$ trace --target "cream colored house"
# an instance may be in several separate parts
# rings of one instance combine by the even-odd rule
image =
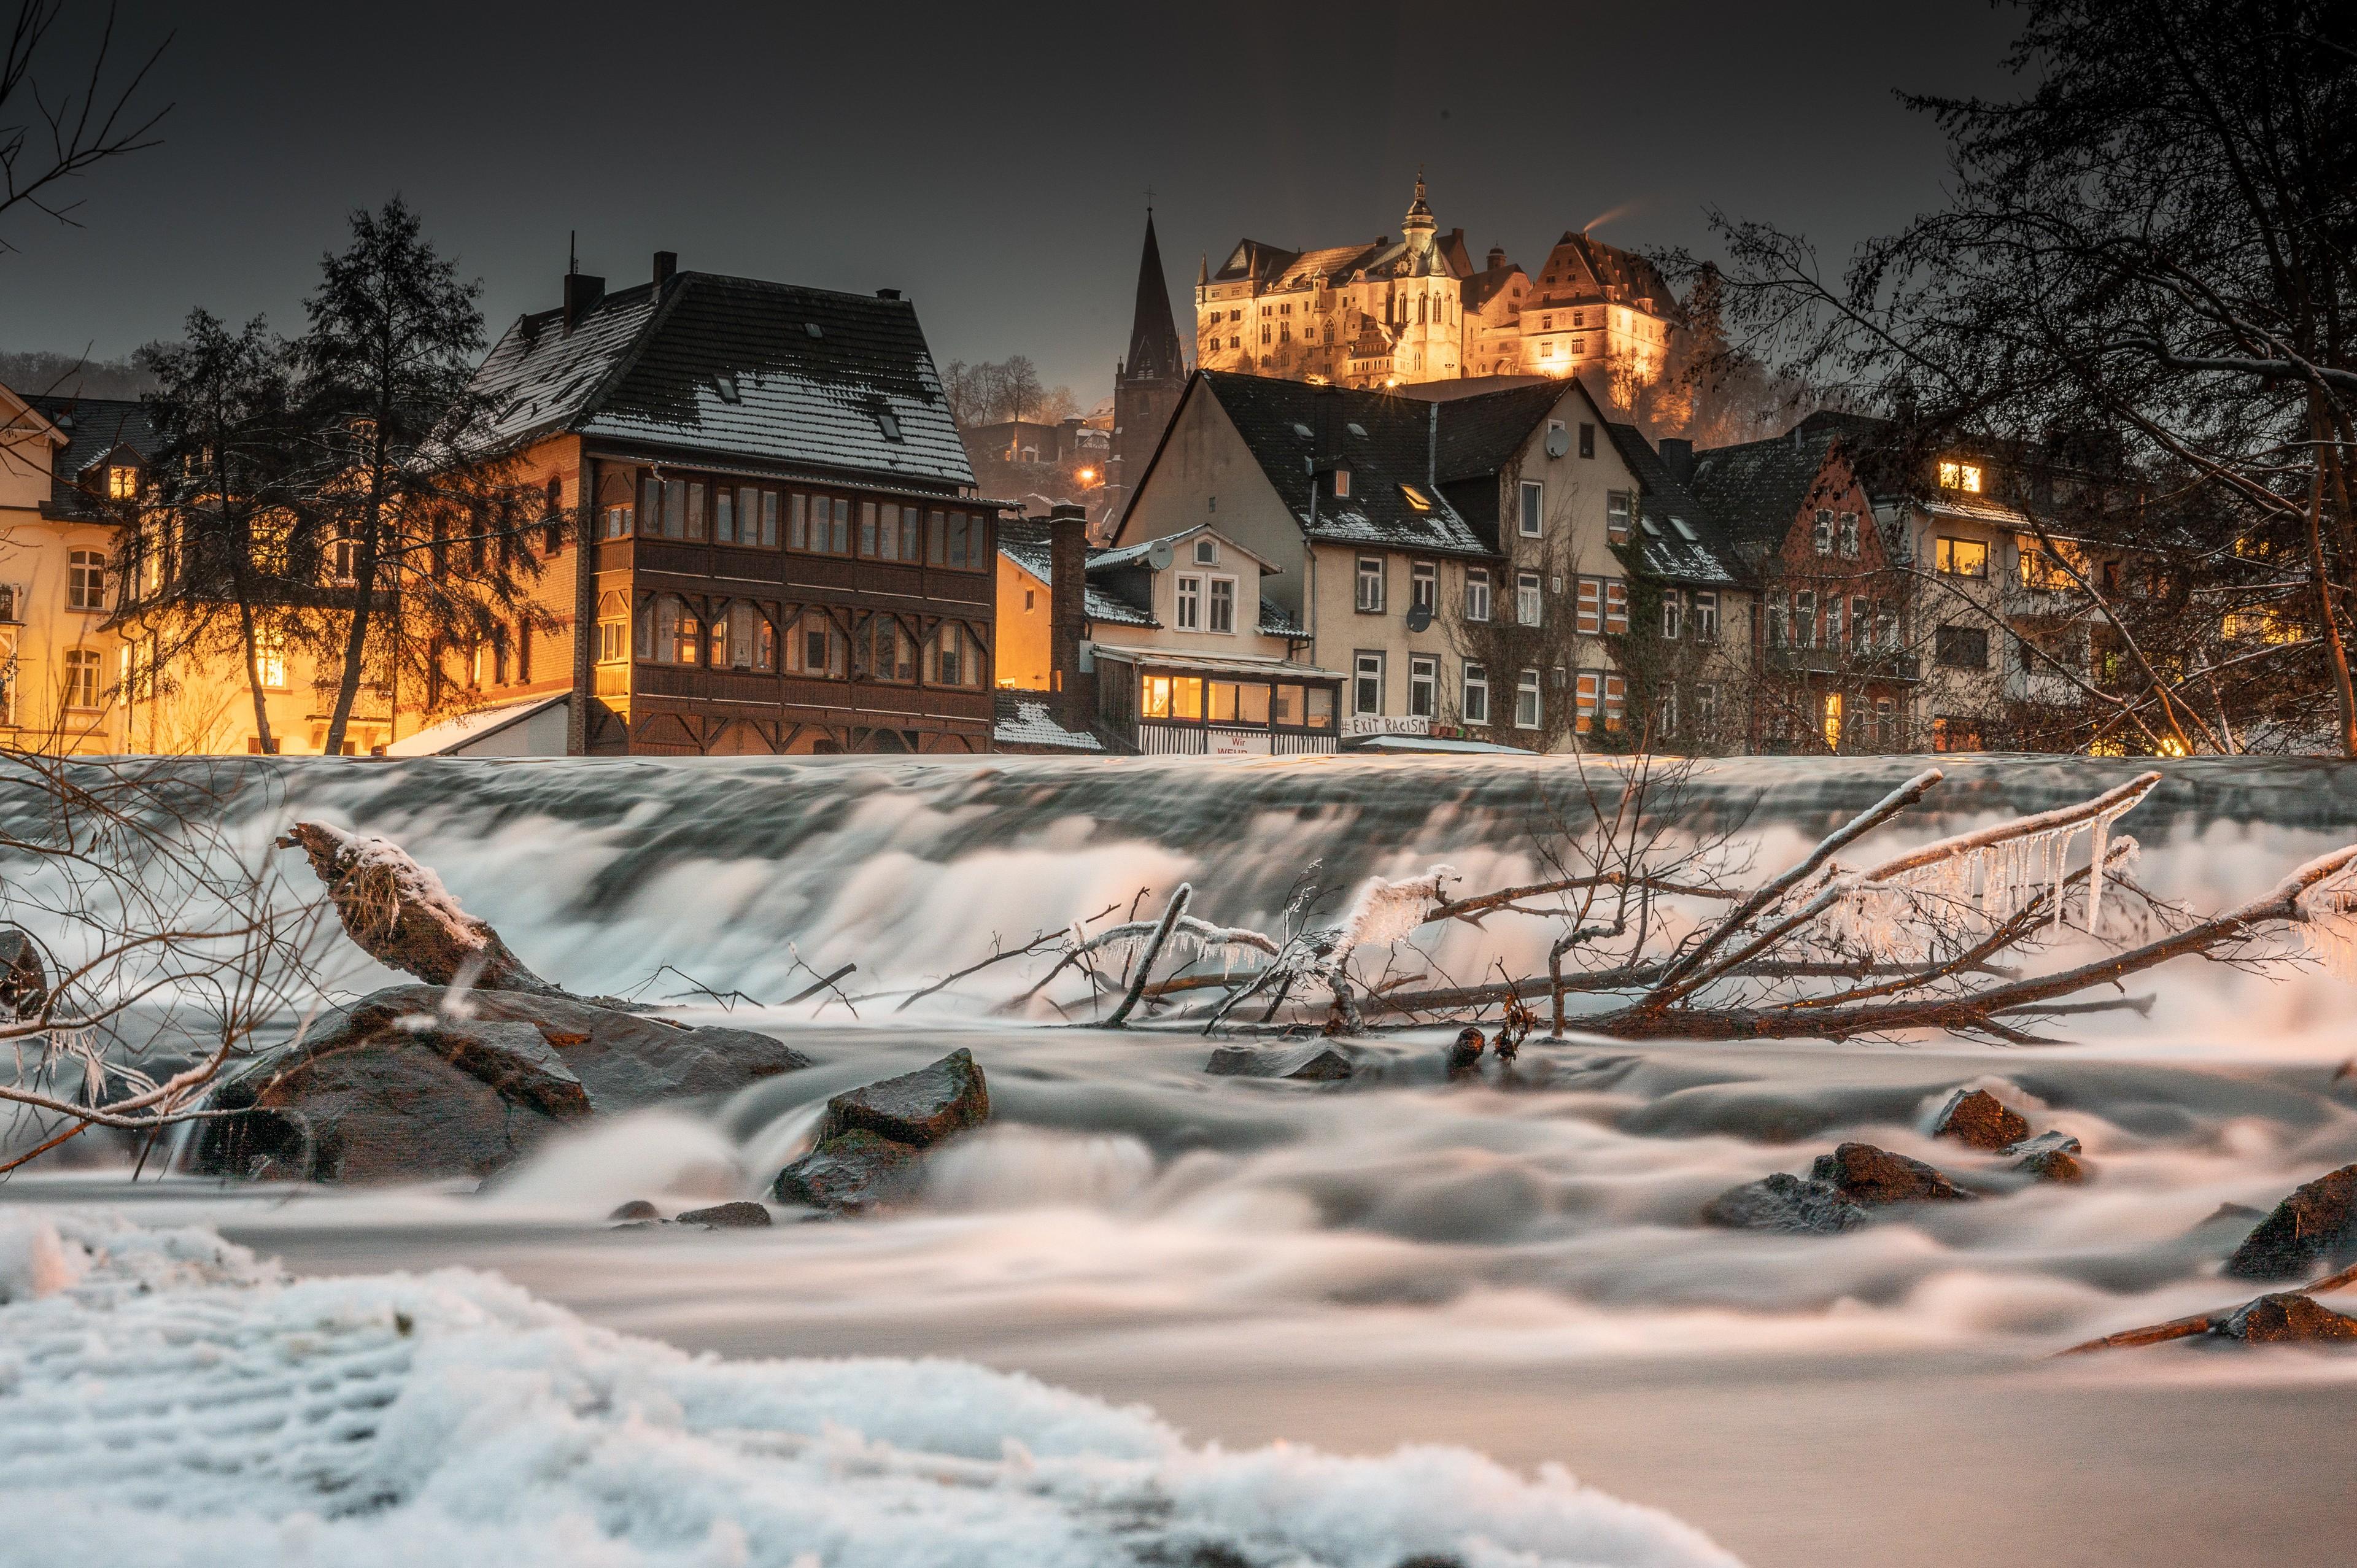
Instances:
[[[30,750],[91,755],[125,749],[124,715],[114,696],[126,669],[124,640],[107,627],[115,588],[111,568],[117,531],[112,506],[138,494],[150,433],[144,412],[136,402],[24,395],[0,386],[0,741]]]

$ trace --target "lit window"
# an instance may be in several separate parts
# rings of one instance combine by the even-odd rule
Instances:
[[[138,469],[130,465],[114,465],[107,468],[107,494],[110,499],[124,500],[135,499],[138,486]]]
[[[1966,493],[1977,494],[1983,490],[1983,471],[1980,466],[1958,461],[1943,461],[1939,466],[1939,482],[1942,489],[1957,490]]]
[[[287,686],[287,668],[285,639],[282,630],[264,627],[256,630],[253,654],[254,667],[258,683],[266,690],[285,690]]]
[[[1432,503],[1425,494],[1415,487],[1404,484],[1400,486],[1405,497],[1413,510],[1419,512],[1426,512],[1432,510]]]
[[[77,650],[68,651],[65,656],[64,703],[68,708],[94,709],[98,707],[100,657],[94,650]],[[9,702],[13,710],[13,690]]]
[[[1941,537],[1935,542],[1935,567],[1938,574],[1985,580],[1987,575],[1988,545],[1984,542],[1945,537]]]
[[[1839,751],[1842,738],[1844,704],[1842,693],[1825,693],[1822,712],[1822,735],[1826,748],[1831,751]]]
[[[1351,479],[1350,471],[1346,468],[1339,468],[1333,471],[1333,494],[1338,498],[1348,498],[1351,494]]]

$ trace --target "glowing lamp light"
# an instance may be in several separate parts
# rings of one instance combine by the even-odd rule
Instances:
[[[1096,471],[1092,467],[1084,467],[1080,469],[1077,477],[1082,484],[1092,483],[1096,478]]]
[[[2158,755],[2172,757],[2181,757],[2187,755],[2187,746],[2174,736],[2161,738],[2156,749]]]

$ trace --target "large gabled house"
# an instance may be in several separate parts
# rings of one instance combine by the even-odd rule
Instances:
[[[561,629],[528,657],[500,659],[469,706],[564,703],[568,750],[594,753],[708,754],[987,750],[994,719],[996,504],[981,499],[914,308],[890,289],[871,296],[678,270],[670,252],[658,252],[650,282],[608,293],[598,277],[567,275],[561,306],[520,317],[485,359],[474,385],[503,405],[498,443],[549,496],[551,564],[540,586]]]
[[[1299,628],[1308,664],[1346,675],[1343,738],[1426,737],[1452,713],[1458,654],[1444,617],[1465,600],[1468,581],[1487,582],[1496,568],[1496,547],[1441,495],[1437,475],[1440,407],[1394,395],[1220,371],[1199,371],[1189,381],[1163,440],[1141,475],[1114,545],[1135,546],[1207,526],[1277,570],[1261,580],[1262,597]]]

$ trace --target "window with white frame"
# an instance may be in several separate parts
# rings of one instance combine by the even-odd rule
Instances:
[[[1694,600],[1694,637],[1695,640],[1705,642],[1715,641],[1717,636],[1719,609],[1717,591],[1696,591]]]
[[[63,703],[66,707],[72,709],[95,710],[99,705],[99,694],[101,659],[96,651],[85,650],[71,650],[64,655]]]
[[[1411,656],[1407,698],[1407,712],[1412,716],[1429,718],[1435,716],[1437,682],[1437,659],[1431,656]]]
[[[1489,690],[1484,666],[1469,660],[1462,668],[1460,711],[1465,723],[1471,725],[1486,725],[1489,721]]]
[[[1544,609],[1540,574],[1534,572],[1520,572],[1516,578],[1516,618],[1519,624],[1528,627],[1536,627],[1542,624]]]
[[[1378,714],[1382,713],[1384,656],[1380,650],[1360,650],[1355,654],[1352,690],[1353,713],[1357,714]]]
[[[1237,584],[1235,579],[1228,577],[1212,577],[1208,580],[1208,630],[1219,634],[1232,634],[1235,629]]]
[[[1676,687],[1674,682],[1664,684],[1658,703],[1657,733],[1665,739],[1676,736],[1678,725],[1678,703]]]
[[[103,552],[77,550],[69,553],[68,607],[70,610],[90,612],[102,611],[107,607],[105,585],[106,557]]]
[[[1607,524],[1608,542],[1617,545],[1627,543],[1630,538],[1634,503],[1633,492],[1611,491],[1607,496]]]
[[[1662,602],[1662,635],[1664,640],[1674,641],[1679,639],[1684,621],[1684,596],[1681,589],[1670,588],[1663,591]]]
[[[1534,730],[1539,727],[1541,720],[1541,680],[1539,671],[1525,668],[1517,676],[1514,722],[1517,728]]]
[[[1177,629],[1200,630],[1202,626],[1203,579],[1198,575],[1183,575],[1177,578],[1174,623]]]
[[[1464,617],[1468,622],[1488,622],[1491,618],[1491,582],[1489,568],[1469,568],[1466,575]]]
[[[282,691],[287,688],[286,639],[283,630],[268,627],[257,628],[254,635],[253,661],[258,684],[266,690]]]
[[[1359,556],[1356,563],[1355,607],[1361,613],[1382,613],[1384,607],[1384,560],[1379,556]]]
[[[1838,524],[1838,553],[1843,558],[1856,559],[1859,553],[1859,514],[1854,511],[1845,511],[1840,514]]]
[[[1411,565],[1411,609],[1421,607],[1428,613],[1437,612],[1437,570],[1435,563],[1418,562]]]
[[[1820,555],[1831,555],[1834,552],[1834,513],[1828,509],[1818,509],[1813,516],[1812,541],[1813,553]]]
[[[1193,561],[1197,565],[1217,565],[1219,559],[1217,542],[1207,536],[1200,536],[1193,542]]]
[[[1521,481],[1519,488],[1519,522],[1521,536],[1532,538],[1541,537],[1543,532],[1544,504],[1544,486],[1541,482]]]
[[[1604,580],[1604,630],[1607,635],[1625,635],[1629,630],[1629,588],[1625,580],[1615,578]]]
[[[1338,498],[1348,498],[1351,494],[1351,472],[1346,468],[1339,468],[1333,471],[1333,495]]]

